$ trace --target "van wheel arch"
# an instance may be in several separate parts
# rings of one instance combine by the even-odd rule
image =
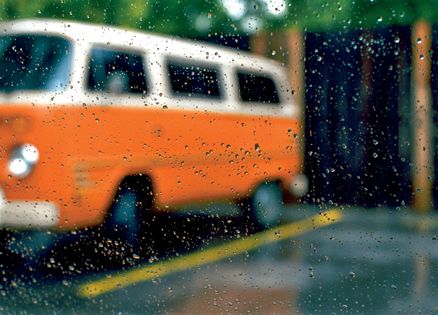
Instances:
[[[139,173],[137,174],[131,174],[126,176],[120,180],[114,193],[112,200],[113,204],[117,196],[121,189],[125,187],[129,187],[135,190],[148,196],[148,200],[149,204],[146,206],[152,207],[154,203],[154,195],[153,197],[154,187],[152,177],[146,174]]]

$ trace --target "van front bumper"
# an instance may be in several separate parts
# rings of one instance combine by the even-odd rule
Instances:
[[[32,201],[7,201],[2,190],[0,188],[0,227],[3,228],[32,229],[38,229],[49,228],[57,226],[59,221],[59,210],[52,202]]]

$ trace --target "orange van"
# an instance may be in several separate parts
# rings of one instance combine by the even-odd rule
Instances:
[[[180,205],[219,200],[238,201],[244,214],[250,216],[254,223],[263,228],[275,225],[281,217],[283,196],[287,193],[299,198],[307,190],[306,179],[300,172],[303,166],[300,138],[302,131],[299,110],[293,102],[284,69],[274,62],[245,53],[202,43],[143,33],[106,26],[47,20],[23,20],[1,24],[0,49],[0,225],[3,229],[64,231],[96,226],[104,224],[109,232],[119,231],[126,242],[134,246],[151,211],[173,211]]]

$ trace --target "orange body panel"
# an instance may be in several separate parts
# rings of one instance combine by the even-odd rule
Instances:
[[[69,229],[99,224],[103,219],[121,180],[127,175],[143,173],[151,176],[157,209],[180,204],[218,199],[237,199],[248,195],[256,185],[267,179],[280,180],[284,185],[288,185],[292,176],[300,172],[301,164],[297,136],[300,128],[298,121],[290,118],[164,109],[153,107],[103,107],[58,106],[54,107],[2,105],[0,109],[0,184],[8,200],[33,200],[54,202],[60,210],[60,229]],[[6,166],[9,152],[14,146],[23,143],[30,143],[36,146],[40,153],[40,160],[27,178],[19,179],[8,175]]]

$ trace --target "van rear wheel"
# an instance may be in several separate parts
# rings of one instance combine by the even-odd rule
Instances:
[[[283,193],[279,184],[275,182],[267,182],[258,186],[251,197],[243,203],[242,214],[244,217],[249,219],[249,223],[253,225],[258,230],[262,230],[277,226],[280,222],[282,215],[284,206],[283,203]]]
[[[115,198],[110,210],[109,215],[106,221],[106,234],[111,240],[119,242],[126,249],[133,254],[140,254],[142,250],[142,244],[146,234],[148,216],[152,203],[151,191],[150,187],[143,187],[139,184],[126,181],[121,184]]]

